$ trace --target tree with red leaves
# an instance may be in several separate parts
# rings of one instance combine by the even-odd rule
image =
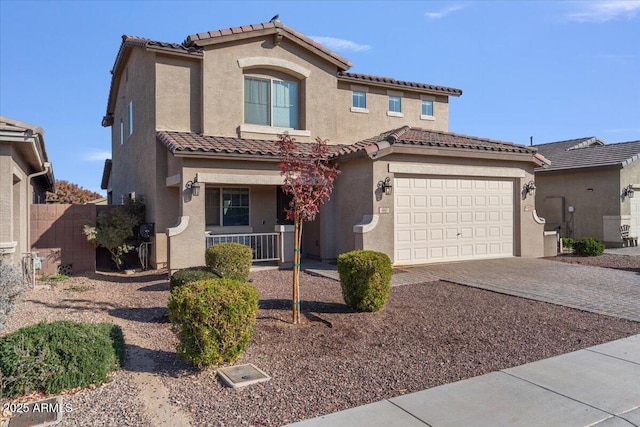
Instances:
[[[47,203],[70,204],[82,204],[104,197],[98,193],[82,188],[82,187],[64,180],[56,180],[55,187],[55,192],[47,192],[46,197]]]
[[[286,134],[279,136],[278,144],[280,152],[280,168],[284,181],[282,188],[285,193],[293,196],[286,212],[288,219],[294,221],[293,301],[292,308],[292,319],[294,324],[300,323],[299,277],[301,248],[302,226],[305,221],[313,221],[318,213],[321,205],[329,200],[334,186],[334,180],[339,172],[336,164],[331,164],[328,159],[329,150],[326,141],[316,137],[316,142],[312,144],[304,143],[296,143],[296,139]]]

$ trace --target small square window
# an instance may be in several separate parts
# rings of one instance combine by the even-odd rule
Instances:
[[[433,101],[431,100],[422,100],[422,109],[421,114],[424,116],[433,116]]]
[[[366,107],[366,93],[361,91],[353,91],[352,96],[352,107],[365,109]]]
[[[400,113],[401,111],[401,97],[397,96],[389,96],[389,112],[395,112]]]

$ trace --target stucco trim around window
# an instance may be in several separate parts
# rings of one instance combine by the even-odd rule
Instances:
[[[311,131],[307,130],[302,130],[287,128],[275,127],[263,125],[246,124],[242,124],[240,127],[240,132],[257,133],[273,135],[280,135],[286,133],[292,136],[300,136],[307,137],[311,136]]]
[[[356,113],[361,113],[368,114],[369,112],[370,111],[366,108],[352,107],[351,106],[350,111]]]
[[[404,117],[404,113],[401,112],[387,111],[387,116],[392,117],[400,117],[400,118]]]
[[[311,70],[290,61],[278,58],[268,57],[249,57],[238,59],[237,61],[240,68],[260,67],[281,69],[285,69],[300,79],[307,78],[311,75]]]

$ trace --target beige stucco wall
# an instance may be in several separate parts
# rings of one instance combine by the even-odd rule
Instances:
[[[632,163],[628,166],[620,170],[620,192],[622,192],[622,188],[624,188],[630,185],[640,184],[640,162],[637,161]],[[630,215],[632,214],[630,210],[631,204],[629,199],[625,198],[621,203],[621,215]],[[633,197],[640,197],[640,192],[636,191]]]
[[[549,219],[545,229],[553,230],[560,226],[561,237],[571,237],[577,239],[592,237],[603,241],[603,216],[618,216],[622,214],[620,194],[623,186],[620,181],[621,170],[615,167],[570,171],[546,172],[539,172],[536,176],[536,198],[539,216]],[[564,197],[564,216],[565,222],[561,223],[562,216],[559,211]],[[574,214],[568,211],[570,206],[575,209]]]
[[[524,172],[524,178],[513,178],[514,184],[514,250],[515,256],[528,257],[544,257],[543,225],[535,219],[535,201],[532,196],[522,199],[520,190],[525,183],[533,179],[533,164],[525,162],[507,162],[501,160],[430,156],[420,159],[410,154],[392,154],[374,162],[366,158],[341,164],[342,173],[338,178],[336,199],[338,204],[337,217],[341,219],[337,227],[337,254],[362,248],[385,252],[393,261],[394,257],[394,196],[381,194],[376,184],[389,176],[392,183],[396,174],[389,172],[389,163],[415,163],[422,160],[425,164],[450,165],[452,172],[461,166],[472,166],[486,169],[489,177],[491,168],[506,168]],[[363,234],[354,233],[353,226],[361,222],[364,215],[378,215],[377,224],[373,230]]]
[[[388,116],[388,89],[372,86],[367,88],[366,97],[366,112],[352,111],[352,88],[367,87],[363,85],[346,83],[341,81],[338,85],[337,103],[335,107],[338,118],[338,137],[339,141],[351,142],[358,141],[375,136],[380,133],[407,125],[425,129],[448,132],[448,98],[444,96],[433,96],[433,120],[421,119],[421,94],[408,92],[400,88],[395,90],[403,93],[401,105],[403,117]]]
[[[167,130],[193,132],[201,132],[202,128],[201,75],[201,64],[199,60],[180,57],[171,57],[157,54],[155,74],[156,78],[156,113],[157,129],[162,130]]]

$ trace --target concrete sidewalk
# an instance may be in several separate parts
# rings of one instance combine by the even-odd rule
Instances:
[[[630,337],[555,357],[398,397],[293,424],[297,427],[321,427],[338,426],[342,427],[483,426],[574,426],[623,427],[640,426],[640,334]]]

